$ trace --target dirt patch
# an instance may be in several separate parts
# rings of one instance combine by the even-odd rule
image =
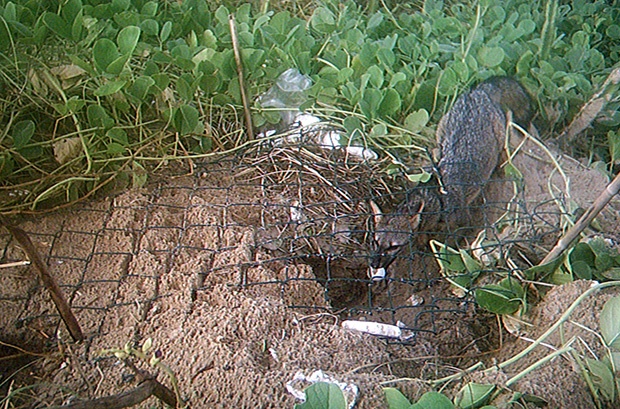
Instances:
[[[151,339],[177,377],[183,397],[194,407],[256,406],[261,407],[292,407],[294,400],[284,386],[299,371],[325,370],[340,380],[356,383],[361,389],[359,408],[377,408],[383,400],[379,382],[399,377],[430,379],[454,373],[500,347],[500,332],[495,317],[476,311],[469,300],[455,297],[438,273],[437,264],[424,243],[394,263],[392,277],[376,284],[367,277],[369,219],[368,199],[385,197],[384,202],[395,201],[389,194],[407,186],[379,177],[378,168],[314,153],[291,151],[228,159],[206,164],[196,176],[170,176],[153,183],[149,189],[135,190],[90,203],[74,210],[21,222],[20,227],[29,232],[66,293],[88,340],[79,346],[68,342],[68,335],[31,267],[4,268],[0,277],[0,323],[2,342],[44,354],[16,362],[4,377],[28,360],[31,366],[15,374],[15,385],[35,385],[25,400],[48,403],[110,395],[136,386],[135,376],[114,357],[100,355],[100,351]],[[518,236],[535,248],[533,237],[557,234],[558,204],[545,195],[548,178],[555,178],[552,163],[534,166],[538,154],[517,155],[514,163],[523,171],[525,190],[519,192],[517,217],[526,229]],[[405,343],[394,343],[342,330],[339,322],[347,317],[402,325],[413,337]],[[606,180],[593,174],[586,182],[579,176],[593,172],[568,163],[572,192],[587,192],[571,197],[585,208],[604,187]],[[8,234],[0,236],[3,262],[22,260],[24,255]],[[489,192],[484,203],[488,219],[493,205],[503,213],[508,199]],[[417,381],[397,384],[413,399],[428,389]],[[513,183],[497,178],[497,191],[512,197]],[[541,316],[538,326],[553,318]],[[556,206],[554,212],[540,203]],[[17,350],[8,347],[7,355]]]

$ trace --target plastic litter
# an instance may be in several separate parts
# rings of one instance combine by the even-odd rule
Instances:
[[[312,85],[312,81],[309,77],[302,74],[296,69],[292,68],[283,72],[273,86],[258,98],[260,105],[265,108],[278,108],[281,116],[281,120],[276,129],[269,129],[257,135],[258,138],[269,138],[274,137],[278,134],[278,130],[283,130],[285,135],[280,138],[275,138],[272,143],[276,146],[281,146],[286,143],[295,144],[306,140],[317,145],[321,148],[330,150],[343,149],[349,157],[362,161],[373,161],[378,159],[378,154],[371,149],[357,145],[345,144],[346,138],[326,122],[322,121],[319,117],[299,110],[300,106],[307,98],[307,91]]]
[[[377,336],[399,339],[402,337],[402,330],[398,327],[399,326],[368,321],[347,320],[342,322],[341,326],[345,329],[366,333]]]

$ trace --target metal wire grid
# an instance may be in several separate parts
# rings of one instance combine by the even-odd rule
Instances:
[[[229,284],[256,291],[264,289],[283,298],[289,307],[310,312],[336,312],[346,317],[399,322],[414,333],[435,331],[436,318],[468,313],[469,300],[452,294],[437,272],[437,262],[426,246],[412,245],[395,264],[400,274],[388,277],[383,283],[374,283],[367,277],[368,242],[371,226],[369,213],[346,214],[347,211],[365,209],[367,200],[390,195],[383,180],[371,168],[363,169],[363,180],[343,180],[334,169],[322,175],[313,175],[309,156],[281,167],[281,172],[294,176],[280,181],[258,164],[255,151],[203,164],[204,170],[191,176],[170,175],[148,191],[122,195],[82,205],[77,209],[23,222],[23,227],[44,252],[46,260],[59,281],[87,334],[92,336],[115,330],[106,317],[110,311],[139,306],[142,321],[148,315],[155,300],[175,297],[175,290],[166,285],[166,277],[179,269],[186,271],[192,297],[196,297],[216,280],[226,280]],[[58,316],[29,268],[21,267],[4,276],[5,284],[0,292],[0,304],[6,312],[2,321],[10,338],[27,338],[40,331],[51,337],[61,324]],[[545,226],[536,208],[530,209],[518,197],[508,217],[522,225],[521,239],[497,237],[497,244],[491,251],[517,244],[523,248],[531,248],[546,235],[555,235],[554,226]],[[290,294],[298,283],[314,283],[323,298],[301,303]],[[10,236],[3,232],[0,236],[2,263],[24,258]],[[506,202],[494,202],[488,199],[481,206],[483,216],[492,208],[503,212]],[[298,265],[311,265],[312,275],[299,275]],[[258,276],[251,273],[258,269],[279,274]],[[423,304],[411,299],[418,293],[424,293]],[[335,166],[342,166],[342,157],[330,159]],[[491,222],[483,217],[482,227]],[[269,161],[272,166],[278,161],[272,157]]]

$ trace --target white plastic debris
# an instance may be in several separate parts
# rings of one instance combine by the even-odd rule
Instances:
[[[290,217],[291,221],[298,223],[301,223],[304,219],[303,210],[298,201],[293,201],[292,205],[290,207]]]
[[[424,298],[416,294],[412,294],[407,300],[408,303],[412,306],[418,306],[423,304],[424,302]]]
[[[281,146],[287,143],[293,143],[307,142],[315,144],[323,149],[330,150],[342,149],[350,158],[361,161],[373,161],[378,159],[378,154],[371,149],[358,145],[346,143],[341,133],[328,123],[326,123],[316,116],[299,110],[300,106],[306,99],[306,92],[312,85],[312,80],[295,69],[288,69],[280,75],[275,84],[266,92],[257,98],[260,105],[265,108],[275,108],[280,112],[281,120],[277,126],[278,130],[284,130],[285,136],[273,139],[270,143],[274,146]],[[279,132],[274,129],[268,129],[256,136],[260,139],[267,139],[275,136]]]
[[[369,277],[374,281],[380,281],[386,278],[386,272],[385,268],[380,268],[376,269],[372,267],[369,267]]]
[[[286,383],[286,388],[288,392],[301,402],[305,402],[305,396],[304,389],[310,385],[319,382],[325,382],[333,384],[339,387],[343,392],[349,409],[352,409],[356,405],[359,394],[359,389],[357,385],[339,381],[320,370],[312,372],[308,377],[301,372],[297,372],[292,380]]]
[[[397,326],[393,325],[375,322],[367,321],[347,320],[342,322],[341,326],[345,329],[371,334],[372,335],[385,337],[390,338],[401,338],[402,334],[401,328]]]

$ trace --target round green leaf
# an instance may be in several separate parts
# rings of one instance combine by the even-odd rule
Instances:
[[[108,114],[104,108],[98,105],[93,104],[88,106],[87,111],[87,117],[89,124],[92,128],[102,128],[106,129],[110,128],[114,125],[114,121]]]
[[[154,85],[156,81],[152,77],[148,76],[142,76],[137,78],[134,82],[128,89],[128,93],[140,100],[146,100],[149,93],[150,87]]]
[[[385,396],[386,400],[390,409],[411,409],[411,404],[407,398],[396,388],[385,388],[383,389]]]
[[[13,145],[15,149],[19,150],[25,147],[29,143],[31,139],[34,134],[35,128],[35,123],[31,120],[26,120],[15,123],[12,127],[11,134],[13,141]]]
[[[480,48],[479,54],[480,62],[484,65],[488,67],[495,67],[501,64],[504,59],[505,55],[504,50],[500,47],[485,47]]]
[[[372,65],[367,71],[368,76],[369,74],[369,83],[374,87],[378,89],[379,89],[383,86],[384,80],[384,75],[383,70],[376,65]]]
[[[470,382],[461,389],[455,398],[455,404],[462,409],[470,409],[479,408],[486,404],[495,388],[495,385],[489,384],[479,384]]]
[[[117,38],[117,42],[121,53],[127,55],[131,55],[133,52],[139,40],[141,32],[141,28],[134,26],[127,26],[122,29],[119,33]]]
[[[423,108],[411,113],[405,118],[404,125],[406,129],[413,133],[417,133],[421,131],[428,123],[429,119],[429,115],[427,110]]]
[[[192,133],[197,128],[199,119],[199,113],[196,108],[188,105],[181,105],[176,111],[174,115],[173,122],[175,129],[182,135],[186,135]]]
[[[156,15],[158,7],[158,3],[155,1],[150,1],[146,3],[145,3],[142,8],[141,10],[141,14],[148,16],[153,17]]]
[[[100,96],[98,97],[104,96],[111,95],[121,90],[127,81],[121,80],[117,81],[111,81],[104,84],[99,87],[93,92],[95,96]]]
[[[611,347],[617,350],[620,350],[620,296],[612,298],[606,302],[600,314],[599,322],[601,334],[607,346]]]
[[[115,43],[110,40],[106,38],[99,38],[95,43],[93,47],[93,57],[95,64],[99,71],[104,72],[112,62],[119,58],[120,54],[117,49]]]
[[[170,21],[166,21],[163,26],[160,33],[160,39],[163,43],[164,42],[168,39],[171,33],[172,29],[172,22]]]
[[[475,299],[479,306],[490,312],[500,315],[511,314],[517,311],[521,304],[520,300],[517,294],[514,292],[496,284],[492,284],[476,289],[475,292]]]
[[[130,57],[129,55],[121,55],[116,59],[109,64],[106,68],[106,72],[116,75],[120,74],[128,61]]]
[[[124,153],[125,149],[125,147],[124,146],[120,144],[115,142],[112,142],[107,145],[107,153],[112,156],[120,155],[120,154]]]
[[[42,18],[44,24],[53,32],[57,35],[65,39],[72,39],[72,25],[64,20],[63,18],[56,14],[49,12],[45,12]]]
[[[592,279],[592,269],[589,264],[583,261],[579,260],[571,264],[571,269],[576,278],[588,280]]]
[[[302,404],[295,405],[295,409],[347,409],[346,401],[342,391],[338,386],[332,383],[322,382],[318,382],[305,389],[306,401]]]
[[[431,391],[424,394],[418,401],[414,406],[417,409],[454,409],[454,406],[448,397],[441,393],[433,391]]]
[[[382,116],[387,116],[392,115],[396,113],[400,110],[401,106],[401,100],[400,96],[398,92],[392,88],[388,88],[385,92],[381,101],[378,109],[378,113]]]
[[[613,372],[607,364],[598,360],[588,358],[585,360],[587,368],[591,375],[592,381],[595,387],[608,401],[613,402],[615,399],[616,386],[615,382],[616,382]]]

